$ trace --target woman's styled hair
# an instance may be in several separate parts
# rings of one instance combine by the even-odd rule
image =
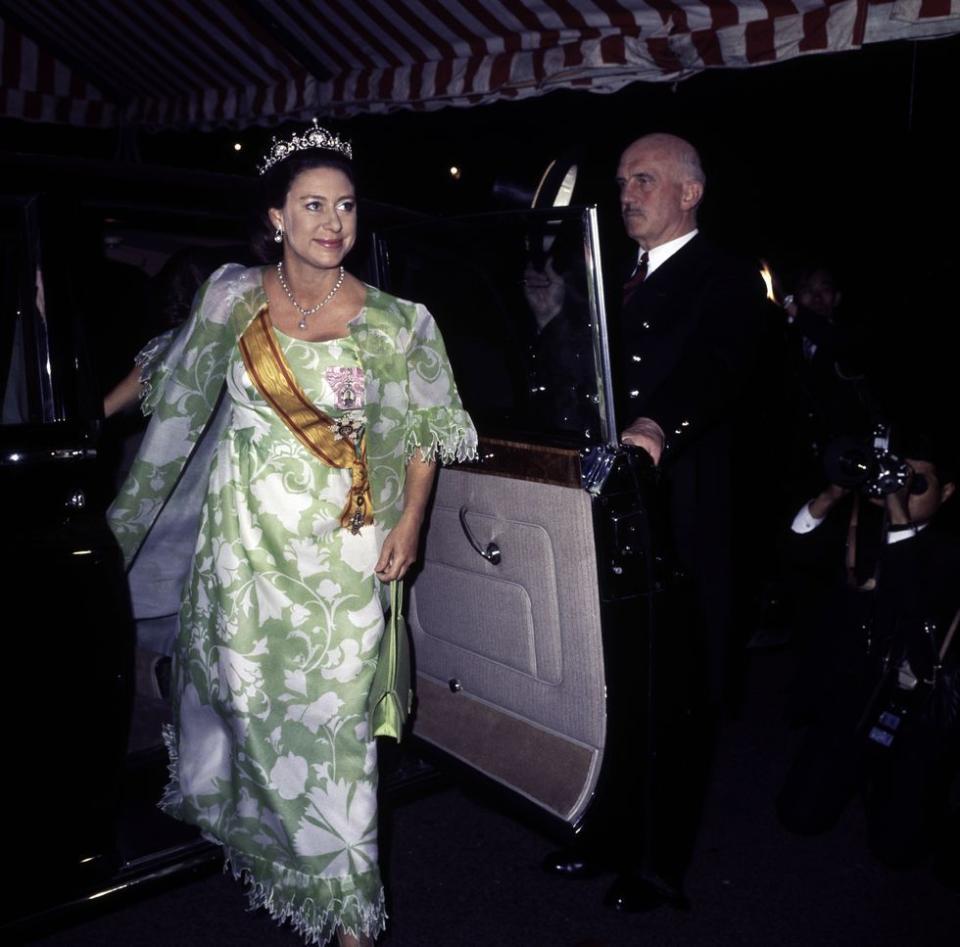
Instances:
[[[320,148],[296,152],[272,165],[261,177],[254,207],[254,215],[251,230],[251,248],[258,259],[266,263],[276,262],[282,256],[282,244],[275,241],[275,228],[269,218],[268,210],[283,207],[293,182],[302,172],[322,168],[329,168],[341,171],[349,180],[352,186],[357,186],[352,162],[339,152]]]

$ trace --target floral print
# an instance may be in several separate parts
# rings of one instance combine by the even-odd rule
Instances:
[[[213,276],[191,321],[164,352],[152,352],[145,409],[155,414],[139,457],[111,512],[111,524],[129,560],[150,555],[150,535],[164,530],[165,502],[187,462],[209,465],[195,547],[182,605],[175,663],[175,725],[166,733],[172,776],[161,805],[170,814],[199,826],[223,846],[230,870],[247,881],[251,903],[294,925],[308,943],[326,943],[337,930],[374,937],[385,927],[384,897],[377,864],[376,745],[368,736],[367,699],[384,625],[381,591],[373,571],[383,539],[402,511],[404,467],[412,452],[458,460],[475,454],[476,434],[458,399],[436,328],[426,310],[368,288],[367,304],[344,339],[311,344],[276,333],[285,356],[302,389],[318,407],[349,430],[365,428],[375,521],[353,535],[338,522],[352,482],[350,470],[326,467],[293,436],[251,383],[235,341],[266,301],[259,272],[229,266]],[[218,409],[218,388],[225,377],[227,396]]]
[[[267,900],[302,910],[307,901],[337,900],[337,886],[349,885],[352,897],[326,914],[314,938],[321,943],[339,927],[375,936],[384,926],[382,887],[377,866],[376,795],[375,743],[367,739],[366,702],[384,623],[373,569],[379,552],[375,528],[363,527],[344,558],[339,517],[352,482],[350,470],[327,467],[301,445],[252,384],[238,351],[230,361],[226,382],[233,416],[218,446],[207,489],[193,571],[182,611],[176,663],[179,691],[191,687],[221,720],[209,730],[168,735],[182,767],[192,757],[230,758],[229,773],[199,793],[186,793],[175,774],[164,801],[164,809],[211,832],[225,847],[228,862],[258,866],[247,870],[268,893]],[[303,390],[320,409],[336,417],[340,398],[330,381],[357,377],[358,353],[351,340],[309,344],[278,334],[284,354]],[[284,880],[290,867],[315,882],[289,887]],[[272,811],[275,825],[265,838],[259,813]]]

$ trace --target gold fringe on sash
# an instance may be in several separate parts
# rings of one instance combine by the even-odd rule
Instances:
[[[330,417],[315,407],[295,379],[274,335],[268,309],[264,306],[243,334],[239,342],[241,353],[252,382],[288,428],[307,449],[328,466],[342,469],[351,468],[352,484],[349,498],[340,518],[341,526],[356,534],[362,526],[373,524],[373,507],[366,463],[366,437],[365,432],[356,447],[348,438],[336,438],[336,424]]]

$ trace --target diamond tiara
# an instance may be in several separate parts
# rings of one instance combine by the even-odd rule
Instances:
[[[289,140],[279,141],[274,137],[270,148],[259,167],[260,176],[276,164],[296,152],[316,148],[338,152],[346,158],[352,161],[352,143],[318,125],[317,119],[313,118],[313,125],[302,134],[294,133]]]

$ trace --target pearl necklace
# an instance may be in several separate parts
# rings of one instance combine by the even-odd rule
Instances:
[[[302,306],[295,298],[285,279],[283,269],[283,261],[277,261],[277,275],[281,286],[292,305],[300,312],[301,316],[298,326],[302,331],[307,328],[306,318],[315,313],[325,306],[338,292],[342,285],[345,277],[345,270],[343,266],[339,266],[339,275],[331,291],[317,304],[307,309]]]

